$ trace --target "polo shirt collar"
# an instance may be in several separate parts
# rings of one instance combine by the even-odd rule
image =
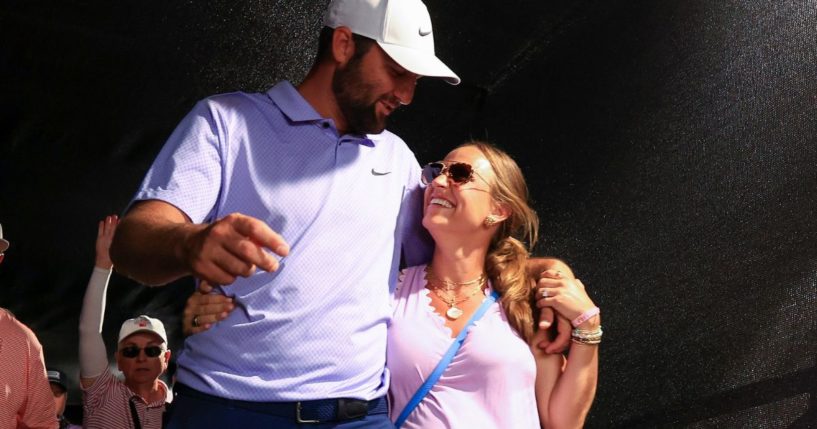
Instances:
[[[281,81],[266,92],[271,99],[290,120],[294,122],[300,122],[317,121],[323,119],[317,111],[308,103],[291,83],[287,81]]]
[[[309,122],[326,121],[331,120],[322,117],[303,97],[293,85],[288,81],[281,81],[268,90],[267,94],[270,98],[288,118],[291,122]],[[355,141],[366,146],[374,146],[379,139],[382,134],[372,134],[364,136],[349,134],[341,136],[341,140],[350,141]]]

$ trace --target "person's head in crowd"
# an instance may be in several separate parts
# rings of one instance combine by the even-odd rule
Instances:
[[[331,82],[333,101],[317,108],[346,123],[337,124],[339,128],[349,132],[361,134],[375,134],[384,131],[388,116],[399,107],[412,102],[417,79],[422,76],[439,77],[452,84],[459,84],[460,78],[435,56],[431,21],[426,6],[419,0],[332,0],[324,16],[324,26],[319,37],[317,55],[310,76],[320,75],[322,71]]]
[[[144,315],[124,321],[122,325],[119,334],[118,346],[116,354],[117,364],[125,379],[125,383],[130,386],[134,385],[155,384],[167,368],[171,355],[167,345],[167,335],[163,324],[160,320]]]
[[[443,161],[430,163],[423,168],[422,180],[428,184],[425,197],[423,225],[431,234],[437,246],[457,246],[469,252],[485,252],[485,269],[494,286],[502,295],[502,303],[508,315],[509,322],[526,341],[533,336],[534,312],[531,303],[530,285],[526,267],[527,256],[538,237],[538,217],[528,202],[528,189],[520,168],[508,154],[493,145],[479,141],[471,141],[456,148],[447,155]]]
[[[68,396],[68,385],[67,378],[64,372],[55,368],[47,368],[47,374],[51,389],[54,396],[57,412],[57,416],[63,415],[66,407]]]
[[[1,264],[4,258],[4,253],[10,246],[10,245],[9,241],[8,241],[3,238],[3,233],[2,226],[0,223],[0,262]]]

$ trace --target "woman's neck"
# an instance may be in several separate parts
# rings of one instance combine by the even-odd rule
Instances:
[[[163,394],[158,378],[151,383],[126,383],[129,389],[139,396],[143,398],[148,404],[159,400]]]
[[[487,252],[487,245],[470,248],[459,246],[449,246],[437,244],[435,248],[431,263],[435,277],[441,280],[457,283],[467,282],[475,279],[484,273],[484,269]]]

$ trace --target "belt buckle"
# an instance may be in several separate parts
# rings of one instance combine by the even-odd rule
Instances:
[[[310,420],[302,419],[301,415],[302,405],[300,401],[296,403],[296,422],[300,424],[310,424],[321,423],[321,420]]]

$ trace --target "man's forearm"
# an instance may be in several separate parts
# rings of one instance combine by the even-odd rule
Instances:
[[[110,249],[111,258],[114,263],[116,271],[146,285],[163,285],[190,274],[190,270],[186,262],[185,242],[190,233],[207,225],[195,225],[186,220],[186,216],[169,204],[157,201],[147,201],[135,206],[120,222]]]

